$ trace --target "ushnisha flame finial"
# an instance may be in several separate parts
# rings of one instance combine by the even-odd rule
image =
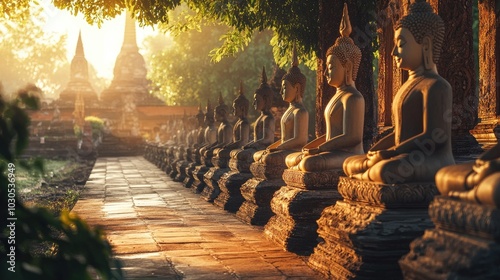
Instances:
[[[344,3],[343,12],[343,13],[339,29],[339,31],[342,37],[349,37],[352,31],[352,28],[349,17],[347,3]]]
[[[263,84],[267,83],[267,76],[265,70],[265,66],[263,66],[262,70],[261,79],[261,83]]]
[[[222,96],[222,92],[220,92],[219,95],[219,105],[223,105],[224,103],[223,97]]]
[[[296,45],[294,42],[293,46],[292,55],[292,67],[294,66],[298,66],[299,64],[298,58],[297,56],[297,52]]]

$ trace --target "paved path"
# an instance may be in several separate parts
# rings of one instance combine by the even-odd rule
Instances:
[[[180,183],[174,182],[158,168],[141,157],[98,158],[86,185],[85,189],[73,210],[90,224],[103,226],[118,258],[122,261],[124,271],[127,279],[201,279],[205,280],[244,279],[264,280],[269,279],[322,279],[322,277],[307,266],[304,258],[284,251],[271,241],[266,240],[261,227],[250,226],[239,221],[235,216],[205,201],[198,195],[185,188]]]

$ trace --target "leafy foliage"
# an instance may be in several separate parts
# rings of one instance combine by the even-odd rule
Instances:
[[[0,17],[0,56],[2,59],[0,66],[0,80],[3,84],[7,92],[12,92],[21,84],[32,83],[43,90],[44,92],[51,93],[58,91],[67,82],[68,78],[69,65],[66,56],[65,46],[66,36],[55,36],[44,32],[43,27],[44,19],[39,8],[33,8],[31,11],[31,16],[23,17],[19,17],[15,20]],[[30,33],[30,37],[25,35]]]
[[[196,27],[205,20],[219,22],[232,27],[223,37],[224,43],[213,54],[216,61],[222,57],[234,55],[236,51],[243,49],[248,45],[249,38],[257,31],[272,30],[275,37],[273,41],[273,52],[275,58],[286,57],[291,51],[293,43],[297,44],[298,52],[304,59],[309,67],[314,67],[313,57],[318,48],[318,12],[319,6],[318,1],[270,0],[224,0],[220,1],[202,0],[170,0],[156,1],[96,0],[92,1],[78,0],[54,0],[55,7],[68,10],[75,14],[82,13],[88,22],[100,24],[106,19],[112,18],[122,12],[126,8],[130,9],[141,25],[149,25],[153,26],[157,24],[165,30],[182,32]],[[168,14],[172,10],[181,5],[187,5],[195,14],[184,13],[180,14]],[[183,20],[179,23],[170,25],[172,17],[177,20],[180,16]],[[279,65],[283,67],[285,63]]]
[[[12,198],[13,182],[15,182],[15,166],[22,166],[26,168],[42,171],[43,166],[40,160],[32,164],[17,159],[28,145],[29,118],[26,110],[36,110],[39,106],[38,89],[32,86],[28,86],[17,93],[17,97],[9,102],[5,101],[0,91],[0,198],[4,206],[0,211],[0,253],[4,256],[15,251],[15,272],[8,271],[11,264],[5,261],[0,264],[0,278],[5,279],[92,279],[91,268],[104,279],[122,279],[119,262],[111,262],[111,248],[101,229],[91,229],[83,220],[68,212],[64,212],[58,217],[54,217],[51,212],[43,208],[26,208],[16,197]],[[54,245],[52,254],[45,256],[34,254],[32,250],[33,246],[46,242]],[[8,237],[13,235],[7,226],[8,219],[13,213],[15,217],[15,243]],[[14,200],[15,208],[14,213],[6,207],[9,199]]]

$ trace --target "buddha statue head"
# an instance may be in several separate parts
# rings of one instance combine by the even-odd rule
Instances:
[[[202,108],[201,103],[200,103],[198,107],[198,112],[195,116],[198,122],[198,126],[203,126],[204,120],[205,113],[204,115]]]
[[[416,70],[419,66],[423,66],[425,70],[435,70],[437,74],[436,65],[440,57],[441,49],[444,39],[444,34],[445,30],[443,21],[433,10],[429,3],[422,0],[418,0],[409,7],[409,13],[398,21],[395,26],[395,45],[393,50],[393,54],[396,58],[396,62],[399,68],[407,70]]]
[[[215,116],[215,120],[219,122],[226,121],[229,114],[230,111],[229,106],[227,106],[224,102],[222,95],[222,93],[220,93],[219,96],[219,104],[220,105],[216,106],[214,114]]]
[[[293,47],[292,60],[292,65],[285,75],[283,76],[282,81],[282,92],[283,100],[290,103],[295,102],[301,102],[304,95],[306,83],[306,78],[304,74],[302,74],[298,66],[298,61],[296,48],[295,43]]]
[[[273,102],[274,94],[273,90],[271,88],[267,82],[267,78],[265,70],[265,67],[263,67],[261,77],[261,83],[259,87],[255,92],[254,97],[254,103],[253,103],[255,110],[260,111],[269,111],[271,108]]]
[[[240,81],[240,85],[238,97],[233,101],[233,108],[235,116],[239,118],[243,118],[247,116],[249,108],[249,100],[244,96],[243,89],[243,85],[242,81]]]
[[[349,36],[352,31],[348,13],[347,4],[344,4],[343,14],[339,30],[341,36],[337,38],[334,44],[328,49],[326,54],[327,58],[327,68],[325,71],[325,75],[329,84],[337,88],[344,85],[349,85],[354,86],[354,82],[357,76],[361,58],[361,50],[355,45],[353,41]]]
[[[213,125],[214,121],[214,113],[210,100],[207,100],[207,103],[205,117],[205,124],[208,126]]]

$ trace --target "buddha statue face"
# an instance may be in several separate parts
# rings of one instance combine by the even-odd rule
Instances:
[[[332,86],[337,88],[345,84],[346,78],[346,70],[342,65],[340,61],[336,56],[332,55],[328,55],[327,60],[327,68],[325,71],[325,75],[327,79],[328,84]]]
[[[294,86],[290,81],[286,80],[282,80],[282,96],[283,100],[289,103],[295,101],[300,93],[301,89],[300,90],[301,86],[298,82]]]
[[[401,69],[410,70],[417,70],[419,65],[424,70],[432,70],[437,72],[436,64],[438,63],[444,38],[445,29],[443,20],[435,13],[429,3],[420,0],[410,5],[408,14],[399,20],[395,25],[395,46],[393,50],[393,54],[396,58],[396,62]]]
[[[264,100],[262,96],[258,94],[254,94],[254,99],[253,106],[256,111],[261,111],[265,108],[265,104]]]
[[[406,70],[414,71],[423,66],[423,45],[417,43],[414,37],[410,31],[406,28],[399,28],[395,31],[394,40],[395,45],[393,49],[392,54],[394,57],[398,68]]]
[[[243,108],[241,107],[243,106],[239,106],[235,103],[233,103],[233,112],[236,117],[241,118],[245,116],[246,115]]]
[[[221,122],[226,120],[228,116],[229,110],[228,106],[224,104],[216,107],[214,114],[215,118],[216,121]]]

